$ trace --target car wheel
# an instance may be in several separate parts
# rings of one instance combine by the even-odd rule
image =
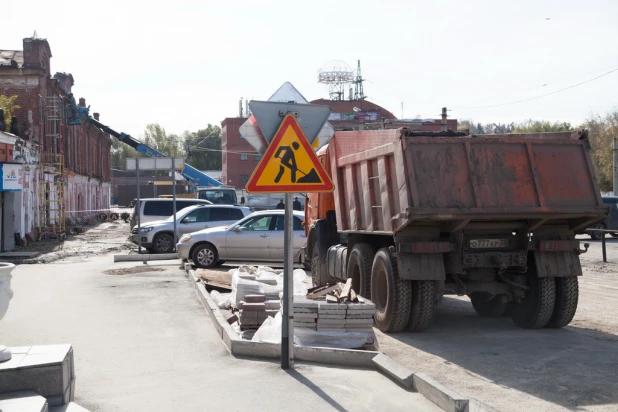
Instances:
[[[589,233],[591,239],[596,240],[601,240],[602,236],[602,232],[598,230],[591,230]],[[594,225],[589,229],[598,229],[603,230],[605,229],[605,225],[603,223],[599,223]]]
[[[202,244],[197,246],[194,250],[192,254],[192,259],[194,264],[199,268],[211,268],[217,266],[218,260],[218,253],[216,249],[213,245],[209,244]]]
[[[174,249],[174,241],[172,236],[168,234],[164,233],[163,234],[159,234],[155,236],[153,243],[153,247],[152,248],[155,253],[172,253]]]

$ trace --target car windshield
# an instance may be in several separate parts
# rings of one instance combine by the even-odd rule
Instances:
[[[208,200],[214,204],[220,204],[233,205],[237,204],[237,198],[235,190],[231,189],[200,189],[198,192],[198,199]]]

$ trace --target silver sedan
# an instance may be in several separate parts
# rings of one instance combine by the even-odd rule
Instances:
[[[254,213],[228,227],[207,229],[184,235],[180,239],[176,246],[180,259],[191,259],[198,268],[209,268],[217,266],[226,261],[245,261],[274,262],[281,263],[284,259],[284,210],[269,210]],[[294,223],[293,232],[294,262],[300,262],[300,249],[306,244],[306,237],[304,227],[304,212],[294,211],[293,216]]]

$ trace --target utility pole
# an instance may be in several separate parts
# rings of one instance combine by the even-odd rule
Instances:
[[[447,108],[443,106],[442,111],[441,126],[441,130],[442,132],[446,132],[448,130],[447,123]]]
[[[614,186],[613,188],[614,192],[614,196],[618,196],[618,138],[614,138]]]

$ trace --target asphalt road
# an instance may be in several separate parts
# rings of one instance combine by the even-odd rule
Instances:
[[[150,264],[147,272],[110,275],[103,272],[110,269],[145,267],[140,263],[114,264],[111,255],[86,258],[76,255],[55,263],[18,266],[13,273],[12,287],[15,293],[7,314],[0,324],[1,343],[11,346],[70,343],[74,346],[76,365],[76,402],[92,411],[239,411],[394,410],[437,411],[437,407],[420,395],[406,391],[375,371],[300,364],[291,372],[282,371],[278,362],[240,359],[229,354],[208,317],[185,273],[179,269],[179,261]]]

